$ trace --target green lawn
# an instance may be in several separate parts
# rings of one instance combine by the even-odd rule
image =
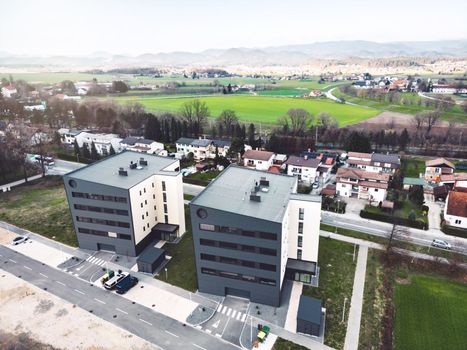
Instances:
[[[305,347],[292,342],[279,337],[278,337],[276,341],[273,346],[272,350],[306,350],[307,348]]]
[[[326,112],[335,117],[341,126],[353,124],[377,115],[379,111],[374,109],[358,107],[335,103],[326,99],[310,99],[279,97],[261,96],[231,95],[227,96],[223,95],[219,96],[201,97],[200,100],[205,101],[208,106],[213,117],[217,117],[223,110],[228,109],[235,110],[240,120],[247,122],[262,123],[270,125],[276,124],[278,118],[282,116],[291,108],[303,108],[307,110],[315,116],[321,112]],[[138,97],[130,96],[112,98],[114,101],[121,104],[133,103],[137,102],[142,104],[147,110],[152,112],[169,111],[174,112],[179,111],[182,104],[191,100],[194,98],[164,98]]]
[[[193,240],[191,229],[191,222],[188,205],[185,205],[185,218],[187,231],[179,243],[173,244],[169,243],[165,244],[163,248],[166,252],[166,254],[172,257],[171,261],[166,265],[168,278],[167,280],[165,273],[161,272],[156,278],[160,280],[165,281],[171,284],[193,292],[197,291],[196,265],[195,264]]]
[[[56,240],[72,246],[77,246],[76,236],[73,227],[70,213],[61,177],[53,177],[49,176],[15,188],[10,192],[0,194],[0,220],[2,220],[45,236],[51,238],[55,237]]]
[[[420,173],[424,173],[425,171],[425,160],[419,158],[407,157],[402,157],[401,160],[401,170],[404,177],[413,177],[418,178]]]
[[[355,269],[356,264],[353,261],[354,245],[348,243],[320,237],[318,264],[320,268],[319,284],[318,288],[304,286],[303,294],[321,299],[324,307],[326,308],[326,317],[325,344],[337,349],[342,349],[344,344],[348,314],[352,292]],[[345,315],[345,322],[341,323],[344,299],[347,298]],[[358,247],[355,253],[358,254]]]
[[[466,330],[467,322],[467,285],[455,282],[445,278],[415,274],[409,274],[409,278],[401,283],[396,283],[394,292],[395,312],[395,349],[402,349],[419,350],[434,349],[465,350],[467,342],[467,334]]]

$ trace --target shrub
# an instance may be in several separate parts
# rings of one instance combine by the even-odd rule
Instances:
[[[393,223],[399,225],[420,229],[427,230],[428,228],[428,224],[420,220],[412,220],[404,218],[399,217],[395,217],[385,214],[380,213],[376,213],[365,210],[361,210],[360,215],[363,218],[365,218],[384,222]]]

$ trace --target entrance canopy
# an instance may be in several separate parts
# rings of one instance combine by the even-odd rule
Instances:
[[[152,230],[158,238],[167,241],[172,241],[176,239],[178,234],[179,226],[180,225],[161,223],[159,223],[154,226]]]

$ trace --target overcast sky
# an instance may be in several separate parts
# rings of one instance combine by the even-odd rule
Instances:
[[[348,40],[367,40],[380,42],[418,40],[467,39],[467,0],[393,0],[389,1],[369,0],[198,0],[0,0],[0,51],[13,53],[46,55],[57,54],[87,54],[98,51],[136,55],[149,52],[200,51],[211,48],[254,47],[311,43],[319,41]]]

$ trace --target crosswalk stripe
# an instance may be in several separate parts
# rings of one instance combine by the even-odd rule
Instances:
[[[92,257],[89,261],[91,263],[95,263],[93,262],[97,260],[97,258],[96,257]]]
[[[243,313],[239,312],[236,318],[238,320],[240,320],[242,314]]]
[[[247,314],[243,314],[241,321],[244,322],[247,316]]]
[[[103,261],[100,261],[97,265],[101,266],[105,265],[105,261],[101,260]]]
[[[220,311],[223,305],[221,304],[220,303],[217,309],[217,312],[221,312]]]
[[[234,318],[235,318],[237,311],[235,310],[233,310],[231,317]]]
[[[228,316],[229,317],[232,311],[232,309],[228,308],[228,310],[226,316]]]
[[[93,256],[89,256],[86,260],[87,261],[89,261],[92,257]]]
[[[225,313],[227,309],[227,308],[228,307],[224,306],[221,313],[224,314],[225,314]]]

